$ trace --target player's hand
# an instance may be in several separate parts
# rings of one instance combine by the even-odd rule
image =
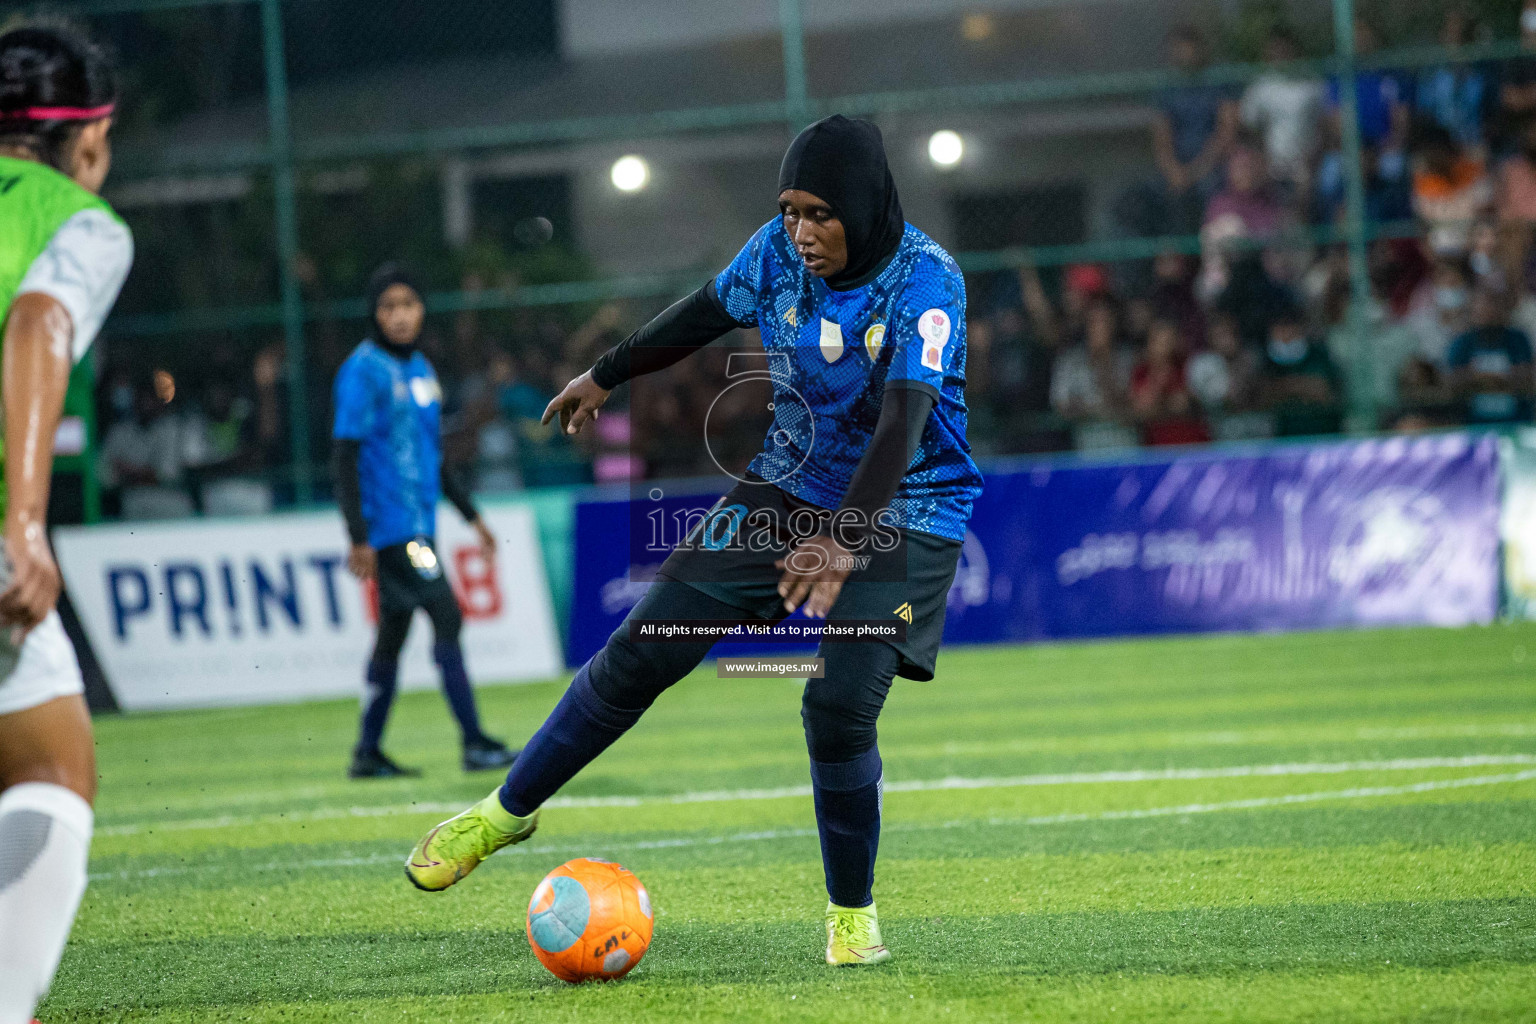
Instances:
[[[548,424],[558,412],[563,433],[570,435],[576,434],[588,420],[595,420],[601,407],[606,401],[611,392],[600,387],[593,381],[590,369],[568,383],[565,387],[548,405],[541,419],[541,424]]]
[[[786,610],[792,613],[803,604],[808,618],[825,618],[834,605],[854,565],[854,556],[831,536],[814,535],[800,540],[786,558],[775,562],[775,567],[784,571],[778,589]]]
[[[377,553],[373,547],[365,543],[351,545],[348,557],[348,569],[355,577],[361,581],[367,582],[375,579],[377,574]]]
[[[493,563],[496,557],[497,541],[495,536],[485,522],[482,517],[477,517],[472,525],[476,532],[481,556],[488,563]]]
[[[5,535],[5,551],[11,563],[12,575],[11,583],[0,596],[0,623],[12,628],[12,643],[19,645],[25,634],[40,623],[56,605],[62,586],[61,576],[51,551],[43,524],[35,520],[7,524]]]

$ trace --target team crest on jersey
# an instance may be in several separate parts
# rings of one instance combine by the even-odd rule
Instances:
[[[927,368],[938,371],[943,369],[943,351],[949,340],[951,333],[951,323],[949,315],[943,309],[933,308],[923,313],[918,322],[918,331],[924,342],[922,357],[922,364]]]
[[[783,318],[788,325],[792,327],[797,327],[797,312],[795,307],[790,307],[784,314]]]
[[[876,323],[871,325],[866,331],[864,337],[864,345],[869,356],[872,361],[876,360],[881,349],[886,332],[885,324]]]
[[[821,322],[820,340],[819,344],[820,350],[826,362],[831,363],[836,362],[844,352],[844,339],[839,325],[823,318]]]
[[[441,401],[442,395],[440,384],[435,378],[417,377],[410,380],[410,388],[412,396],[418,406],[424,408]]]

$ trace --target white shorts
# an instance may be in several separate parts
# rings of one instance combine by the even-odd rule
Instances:
[[[0,715],[24,711],[60,697],[84,693],[84,684],[74,650],[56,610],[26,636],[15,669],[0,681]]]

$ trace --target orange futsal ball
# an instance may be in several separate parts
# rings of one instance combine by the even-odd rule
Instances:
[[[576,858],[551,871],[534,890],[527,916],[527,937],[538,959],[554,976],[574,984],[591,979],[617,979],[632,969],[645,954],[653,933],[653,914],[649,894],[635,875],[620,865],[596,858]]]

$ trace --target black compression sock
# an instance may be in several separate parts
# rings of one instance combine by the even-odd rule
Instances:
[[[822,852],[827,890],[832,903],[842,907],[859,908],[871,905],[874,867],[879,841],[882,800],[883,766],[876,747],[851,761],[840,763],[811,762],[814,801]]]

